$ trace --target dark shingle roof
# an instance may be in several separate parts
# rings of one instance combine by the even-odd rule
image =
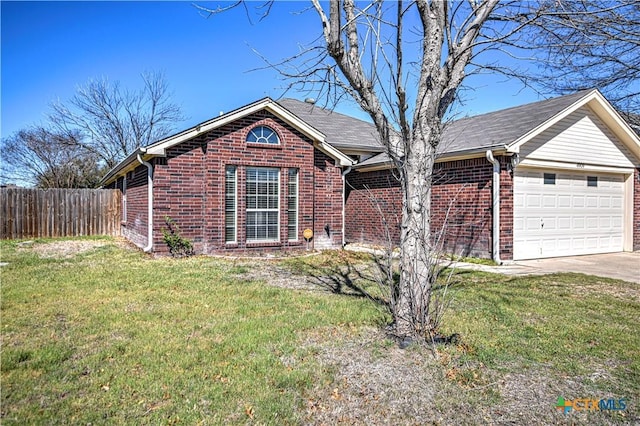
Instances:
[[[573,94],[545,100],[454,121],[446,125],[438,151],[443,154],[485,148],[502,147],[513,142],[558,114],[594,90],[585,90]]]
[[[593,91],[593,89],[581,91],[576,93],[514,107],[458,120],[447,124],[444,129],[441,142],[438,148],[438,155],[445,155],[494,148],[502,148],[512,143],[557,115]],[[385,153],[381,153],[358,164],[357,167],[372,167],[390,163],[390,157]]]
[[[373,124],[342,114],[321,108],[312,104],[293,99],[283,99],[276,102],[305,122],[326,135],[326,142],[339,149],[351,149],[372,151],[379,152],[383,150],[375,127]]]

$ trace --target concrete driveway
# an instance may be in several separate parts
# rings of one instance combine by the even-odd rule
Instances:
[[[640,252],[623,252],[617,253],[553,258],[535,260],[509,261],[499,266],[492,266],[458,262],[448,262],[447,266],[461,269],[474,270],[511,275],[541,275],[559,272],[574,272],[597,276],[624,280],[629,282],[640,283]]]
[[[565,257],[534,260],[515,261],[510,265],[501,266],[500,268],[518,267],[523,269],[521,273],[526,273],[527,269],[530,274],[539,274],[559,272],[574,272],[603,277],[619,279],[631,282],[640,283],[640,252],[621,252],[617,253]]]

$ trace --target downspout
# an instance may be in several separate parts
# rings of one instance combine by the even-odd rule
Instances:
[[[345,222],[346,214],[345,215],[346,203],[346,175],[352,171],[352,167],[349,166],[341,173],[342,177],[343,190],[342,193],[342,248],[346,245]]]
[[[143,247],[143,251],[147,253],[151,252],[153,245],[153,167],[149,162],[143,161],[140,154],[137,154],[137,159],[139,163],[147,167],[147,176],[148,198],[148,239],[147,246]]]
[[[495,159],[491,150],[486,150],[486,158],[493,166],[492,197],[492,216],[493,220],[492,229],[492,260],[498,264],[502,264],[500,257],[500,172],[501,170],[499,161]]]

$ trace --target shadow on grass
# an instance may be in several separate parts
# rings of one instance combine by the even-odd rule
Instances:
[[[375,286],[376,292],[380,292],[383,285],[376,275],[365,270],[369,269],[362,261],[354,262],[351,259],[343,258],[339,261],[333,262],[328,266],[323,266],[319,267],[313,263],[313,260],[302,260],[301,269],[307,272],[303,273],[308,277],[309,282],[323,289],[335,294],[358,298],[366,298],[383,307],[388,308],[389,304],[388,300],[370,291],[367,287]]]

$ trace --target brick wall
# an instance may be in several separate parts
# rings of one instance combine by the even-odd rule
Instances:
[[[314,193],[315,199],[313,203],[314,209],[314,247],[320,249],[334,247],[340,247],[342,244],[342,210],[343,190],[342,169],[334,166],[334,160],[325,154],[317,150],[314,150]]]
[[[468,256],[491,257],[492,243],[492,165],[484,157],[472,159],[435,164],[431,202],[432,219],[431,224],[433,235],[442,236],[440,240],[445,251]],[[387,225],[394,243],[398,244],[400,240],[401,206],[402,200],[400,184],[391,171],[352,172],[347,177],[346,222],[346,242],[385,244],[384,230]],[[504,259],[512,258],[513,206],[512,180],[504,165],[501,175],[501,198],[502,202],[501,215],[501,254]],[[498,158],[503,165],[508,161],[504,158]],[[379,208],[385,213],[380,215]]]
[[[127,173],[126,192],[126,216],[123,214],[122,234],[141,248],[148,244],[148,204],[147,167],[140,165],[134,171]]]
[[[333,160],[313,148],[312,141],[292,127],[268,112],[261,111],[168,149],[166,158],[155,158],[154,177],[154,237],[154,252],[167,253],[168,249],[162,239],[162,227],[166,228],[165,218],[170,217],[179,226],[182,236],[191,240],[197,253],[206,253],[306,247],[301,233],[307,228],[313,229],[315,237],[313,243],[318,247],[340,246],[342,231],[342,184],[341,169],[335,166]],[[266,167],[280,169],[280,243],[247,243],[245,227],[246,189],[245,179],[247,167]],[[224,242],[225,220],[224,198],[225,168],[229,164],[237,167],[237,243],[229,244]],[[289,168],[297,168],[299,176],[298,241],[288,241],[287,230],[287,181]],[[245,143],[248,131],[259,125],[265,125],[275,130],[280,138],[280,146]]]
[[[491,237],[492,219],[492,165],[483,157],[479,158],[435,164],[431,203],[432,219],[431,224],[433,234],[442,235],[441,242],[443,249],[447,252],[465,256],[473,256],[490,258],[492,243]]]
[[[507,169],[507,166],[511,161],[510,157],[495,157],[501,163],[500,182],[500,260],[513,260],[513,230],[514,226],[513,207],[514,195],[513,178],[511,174]]]
[[[345,230],[345,238],[348,243],[360,243],[386,245],[390,236],[392,243],[398,245],[400,241],[400,228],[402,212],[402,196],[400,183],[391,170],[381,170],[383,171],[361,172],[353,171],[346,175]]]

